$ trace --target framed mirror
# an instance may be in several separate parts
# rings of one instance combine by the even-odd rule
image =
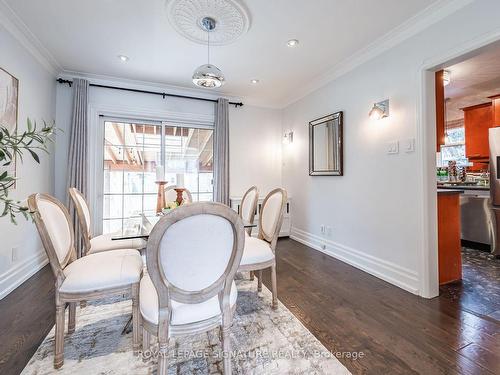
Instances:
[[[309,123],[309,176],[343,176],[343,112],[341,111],[324,117],[314,120]]]

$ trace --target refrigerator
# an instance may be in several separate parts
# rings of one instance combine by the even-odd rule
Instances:
[[[491,252],[499,257],[500,253],[500,240],[499,236],[500,232],[500,127],[494,127],[489,129],[490,173],[490,198],[492,214],[492,241]]]

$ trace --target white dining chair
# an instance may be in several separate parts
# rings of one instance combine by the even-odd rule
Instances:
[[[83,253],[86,254],[119,249],[135,249],[140,250],[146,248],[146,240],[139,238],[116,240],[111,239],[118,234],[116,233],[112,233],[104,234],[93,237],[91,229],[91,216],[89,207],[85,198],[81,192],[73,187],[69,189],[70,197],[76,209],[79,224],[80,232],[83,238],[84,249]]]
[[[133,349],[136,354],[140,348],[140,317],[138,301],[139,285],[143,268],[143,262],[139,252],[133,249],[124,249],[92,254],[77,259],[74,244],[74,236],[68,211],[57,199],[45,194],[33,194],[28,199],[29,208],[33,215],[34,220],[55,277],[55,301],[56,309],[54,369],[60,368],[64,362],[64,342],[65,308],[68,302],[69,307],[68,334],[74,333],[76,318],[76,302],[85,301],[117,295],[129,295],[132,300],[133,332]]]
[[[258,187],[252,185],[245,193],[241,201],[239,210],[239,214],[243,221],[253,225],[254,222],[259,195]],[[246,232],[250,237],[252,232],[252,227],[247,227]]]
[[[143,351],[148,350],[152,335],[156,336],[159,344],[158,367],[158,375],[167,375],[168,365],[167,361],[169,338],[203,332],[219,327],[221,331],[224,360],[224,374],[231,374],[230,340],[229,333],[233,314],[236,305],[237,291],[234,279],[243,251],[245,238],[242,220],[235,211],[222,204],[210,202],[203,202],[179,207],[161,219],[155,226],[150,235],[146,251],[147,266],[148,274],[143,277],[140,284],[140,306],[143,328]]]
[[[171,185],[166,187],[165,188],[165,198],[166,202],[172,202],[176,200],[177,198],[177,192],[174,190],[178,187],[175,185]],[[183,194],[183,198],[184,202],[188,203],[192,203],[193,201],[192,195],[190,191],[188,189],[184,188]]]
[[[258,271],[258,291],[262,291],[262,269],[271,268],[272,300],[272,307],[277,309],[277,291],[275,250],[277,241],[283,220],[284,211],[287,199],[287,193],[283,188],[278,188],[273,190],[267,195],[262,204],[259,219],[259,230],[258,237],[246,237],[244,250],[241,262],[238,271],[243,272],[249,271],[252,272]]]
[[[257,206],[258,202],[259,192],[257,186],[251,186],[245,193],[240,203],[239,212],[240,217],[246,222],[252,224],[254,223]],[[253,228],[251,226],[246,229],[245,236],[251,236]],[[250,270],[250,280],[253,281],[254,279],[254,272]]]

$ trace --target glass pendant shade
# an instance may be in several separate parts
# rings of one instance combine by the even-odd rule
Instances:
[[[216,27],[216,20],[210,17],[204,17],[201,21],[201,28],[207,32],[207,64],[202,65],[197,68],[194,72],[192,78],[193,83],[198,86],[205,88],[217,88],[222,86],[225,82],[225,78],[221,70],[214,65],[210,64],[210,33],[214,31]]]
[[[198,67],[193,74],[192,79],[194,84],[201,87],[208,88],[216,88],[220,87],[225,83],[225,79],[223,74],[221,70],[215,66],[210,64],[205,64]]]

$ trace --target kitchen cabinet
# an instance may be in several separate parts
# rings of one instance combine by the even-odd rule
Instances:
[[[493,119],[493,126],[497,127],[500,126],[500,95],[495,95],[497,96],[488,97],[493,100],[492,101]]]
[[[436,112],[436,152],[440,152],[440,147],[445,144],[445,96],[443,80],[444,71],[440,70],[435,73],[435,90]]]
[[[438,189],[438,251],[439,273],[439,284],[444,284],[456,281],[461,280],[462,276],[461,241],[461,222],[460,199],[460,194],[464,191],[454,190]]]
[[[487,168],[487,162],[489,159],[489,152],[488,129],[493,126],[493,107],[491,103],[486,103],[467,107],[462,109],[464,113],[465,135],[466,157],[475,164],[470,170],[478,171]]]

